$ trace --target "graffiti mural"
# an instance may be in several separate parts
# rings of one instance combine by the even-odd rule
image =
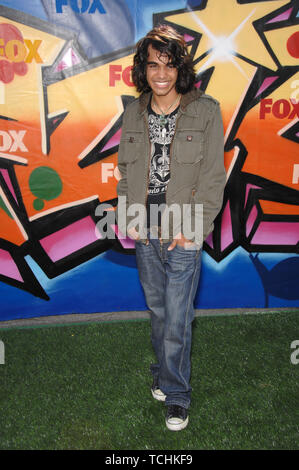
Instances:
[[[203,274],[197,297],[197,307],[210,308],[298,306],[299,298],[299,146],[299,6],[297,1],[274,0],[266,1],[227,0],[221,4],[216,0],[161,2],[134,1],[60,0],[33,0],[27,4],[27,11],[16,1],[11,9],[2,1],[0,7],[0,294],[1,298],[0,319],[66,313],[146,309],[136,271],[133,241],[119,237],[117,226],[111,224],[115,239],[102,239],[96,226],[104,215],[98,209],[100,203],[117,204],[116,185],[118,180],[117,155],[124,108],[137,96],[130,75],[135,42],[152,26],[161,22],[171,24],[185,36],[197,73],[196,86],[220,100],[225,129],[225,159],[227,178],[223,207],[216,220],[215,229],[204,243]]]

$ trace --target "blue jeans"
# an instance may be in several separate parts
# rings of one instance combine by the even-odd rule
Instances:
[[[136,242],[136,257],[140,280],[145,294],[145,299],[151,314],[152,333],[151,337],[152,343],[158,362],[151,365],[151,373],[158,378],[159,387],[166,396],[165,405],[174,404],[189,408],[191,400],[190,374],[191,370],[191,363],[190,359],[192,331],[192,322],[194,318],[194,309],[193,304],[199,280],[201,260],[201,250],[187,250],[176,245],[173,250],[168,251],[169,243],[160,243],[159,239],[150,239],[147,246],[140,241]]]

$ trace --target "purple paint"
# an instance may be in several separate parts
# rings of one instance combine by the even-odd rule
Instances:
[[[278,78],[277,76],[273,76],[271,77],[267,77],[263,82],[257,93],[256,92],[255,99],[258,96],[272,84]]]
[[[293,8],[290,8],[281,14],[267,22],[266,24],[282,21],[289,19],[290,16],[292,12]]]

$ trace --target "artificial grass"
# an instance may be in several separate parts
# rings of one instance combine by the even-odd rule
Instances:
[[[299,338],[298,323],[298,312],[232,316],[197,317],[194,322],[192,354],[192,382],[193,392],[189,426],[181,432],[167,431],[164,420],[165,408],[163,403],[154,401],[150,393],[151,378],[148,365],[154,360],[150,339],[150,322],[146,320],[137,321],[83,324],[79,325],[23,329],[0,330],[0,339],[5,343],[5,364],[0,366],[1,381],[0,394],[1,409],[0,426],[0,449],[83,449],[124,450],[263,449],[298,449],[299,436],[298,403],[298,387],[299,365],[291,364],[291,342]]]

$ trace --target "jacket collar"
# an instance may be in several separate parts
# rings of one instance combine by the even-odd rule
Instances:
[[[198,99],[203,93],[203,91],[196,88],[193,88],[191,91],[183,95],[182,96],[180,106],[181,111],[183,112],[185,111],[187,106],[192,102]],[[139,110],[140,114],[143,114],[146,110],[149,102],[151,98],[152,94],[151,92],[146,92],[148,93],[142,93],[139,98]]]

